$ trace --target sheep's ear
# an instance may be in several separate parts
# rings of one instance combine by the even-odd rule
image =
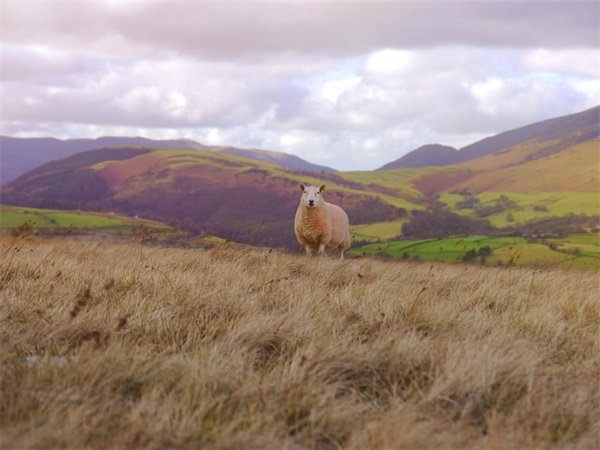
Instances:
[[[305,188],[306,187],[302,184],[299,185],[301,191],[304,192]]]
[[[320,186],[319,191],[320,193],[321,191],[321,193],[325,191],[326,185],[324,184]]]

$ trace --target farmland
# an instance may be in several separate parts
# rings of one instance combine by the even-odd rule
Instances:
[[[66,211],[47,209],[19,207],[14,206],[0,205],[0,230],[5,232],[14,230],[24,225],[33,232],[64,232],[68,230],[119,233],[129,234],[142,227],[158,232],[164,232],[171,233],[175,231],[170,227],[158,222],[144,219],[128,217],[113,214],[90,212]]]
[[[500,198],[506,198],[511,203],[494,213],[486,214],[485,218],[491,222],[494,226],[503,227],[515,224],[519,224],[534,220],[542,220],[546,218],[564,216],[570,214],[582,214],[593,216],[598,214],[599,198],[598,193],[582,192],[559,192],[525,193],[502,191],[489,191],[474,194],[467,197],[477,199],[477,208],[465,209],[458,208],[457,204],[465,201],[465,196],[455,193],[443,193],[439,195],[438,200],[446,205],[450,211],[475,217],[478,209],[494,207]]]
[[[484,252],[485,256],[471,259],[490,265],[509,265],[518,264],[541,267],[546,266],[569,268],[585,268],[598,270],[600,266],[600,236],[597,232],[563,238],[556,238],[533,240],[517,237],[461,237],[442,239],[435,238],[416,240],[405,240],[371,244],[358,248],[351,249],[350,253],[356,255],[375,255],[384,256],[400,259],[417,259],[427,261],[454,262],[462,262],[474,253],[480,257],[482,248],[489,248],[489,255]]]

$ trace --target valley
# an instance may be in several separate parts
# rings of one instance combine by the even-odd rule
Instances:
[[[190,237],[215,236],[239,243],[296,250],[297,245],[291,225],[297,204],[299,183],[314,185],[326,184],[326,200],[339,205],[347,211],[351,221],[355,254],[374,253],[398,257],[404,241],[418,239],[462,239],[480,236],[527,239],[520,260],[557,262],[565,255],[531,241],[539,238],[573,239],[586,233],[597,241],[600,207],[600,106],[580,113],[529,125],[488,138],[459,150],[434,145],[416,150],[407,158],[373,171],[337,172],[317,166],[293,166],[294,158],[280,156],[275,152],[207,146],[187,140],[158,141],[110,138],[96,140],[114,145],[74,153],[46,162],[2,185],[2,204],[2,220],[5,231],[19,226],[30,217],[16,215],[7,208],[37,208],[44,211],[57,210],[62,212],[36,214],[37,225],[41,230],[66,228],[84,230],[124,227],[124,234],[132,224],[112,216],[149,219],[154,229],[173,229]],[[450,260],[454,257],[440,252],[434,256],[422,246],[414,246],[407,255],[425,259]],[[518,259],[504,254],[501,245],[488,260],[501,265]],[[8,155],[10,167],[21,167],[18,151],[3,151],[3,164]],[[51,140],[50,151],[57,152],[62,142],[72,151],[76,142]],[[16,149],[32,145],[47,145],[46,141],[21,139]],[[94,211],[94,219],[84,219],[78,211]],[[432,165],[437,151],[445,153],[438,165]],[[410,167],[402,167],[403,161],[410,161]]]

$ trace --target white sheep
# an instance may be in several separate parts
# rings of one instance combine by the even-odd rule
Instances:
[[[326,186],[322,184],[319,188],[311,186],[307,188],[301,183],[302,196],[295,217],[294,229],[298,241],[308,254],[312,254],[314,250],[319,254],[327,255],[325,251],[339,249],[340,259],[344,258],[344,253],[350,246],[351,241],[348,216],[343,209],[338,206],[325,201],[322,194]]]

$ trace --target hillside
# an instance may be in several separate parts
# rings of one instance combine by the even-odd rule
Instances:
[[[258,150],[252,158],[236,155],[232,148],[188,149],[140,146],[102,148],[80,153],[45,164],[2,186],[3,203],[31,207],[94,210],[144,217],[161,221],[195,234],[213,234],[243,242],[295,248],[296,244],[291,224],[298,201],[298,184],[328,184],[326,199],[347,209],[357,240],[373,241],[393,238],[400,235],[403,225],[425,211],[444,209],[467,218],[487,220],[495,227],[513,227],[535,221],[548,221],[573,214],[598,217],[600,124],[592,121],[600,109],[596,108],[582,113],[536,124],[490,139],[496,146],[509,142],[513,144],[491,153],[454,165],[353,172],[304,172],[261,160],[266,155],[277,161],[278,155]],[[437,152],[438,145],[422,148],[422,153]],[[479,231],[488,233],[491,228],[483,225]],[[457,152],[447,146],[445,152]],[[465,228],[464,233],[472,232],[472,228]]]
[[[228,146],[207,146],[189,139],[156,140],[139,137],[102,137],[94,139],[73,139],[61,140],[53,138],[20,138],[4,136],[0,136],[0,144],[2,163],[0,170],[0,185],[8,183],[21,175],[46,163],[57,159],[64,158],[85,151],[110,147],[137,147],[191,149],[206,150],[247,157],[261,161],[273,163],[296,170],[315,172],[331,172],[335,170],[310,163],[296,156],[279,152],[251,149],[245,149]]]
[[[287,170],[281,166],[257,161],[253,159],[210,151],[132,147],[92,150],[48,163],[20,177],[3,187],[3,200],[6,204],[48,208],[112,211],[130,216],[135,215],[165,222],[195,234],[209,233],[243,242],[292,247],[296,245],[291,223],[298,203],[299,182],[319,184],[327,174],[314,178],[309,174]],[[370,191],[359,185],[344,185],[344,180],[330,173],[327,177],[328,199],[343,206],[355,220],[367,223],[371,220],[394,220],[407,213],[402,206],[409,203],[404,200],[387,195],[391,200],[381,200],[378,193]]]
[[[554,143],[545,149],[546,154],[560,151],[570,146],[596,138],[600,137],[600,105],[588,110],[578,113],[546,120],[494,135],[455,151],[452,147],[437,145],[430,145],[421,147],[394,161],[382,166],[379,170],[388,170],[402,168],[452,165],[480,158],[487,155],[505,150],[528,141]],[[570,140],[565,140],[565,136],[570,136]]]
[[[83,240],[59,239],[45,240],[0,238],[8,257],[0,258],[0,316],[1,448],[279,448],[283,449],[510,448],[599,449],[598,367],[600,310],[597,273],[575,273],[556,270],[506,269],[377,261],[369,258],[341,261],[224,245],[208,250],[190,250]]]
[[[444,166],[453,164],[458,161],[458,151],[454,147],[438,144],[429,144],[420,147],[410,152],[397,160],[391,162],[384,165],[376,170],[391,170],[401,168],[409,168],[433,166]]]

